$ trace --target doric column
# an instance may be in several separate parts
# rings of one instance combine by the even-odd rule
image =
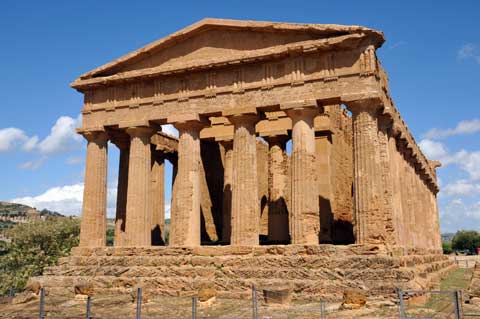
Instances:
[[[232,197],[233,170],[233,140],[223,141],[220,142],[223,147],[224,151],[224,181],[223,190],[222,213],[222,243],[230,243],[231,229],[231,219]]]
[[[165,209],[164,164],[164,154],[160,151],[152,150],[151,177],[151,193],[150,197],[151,201],[151,214],[152,224],[151,229],[152,241],[152,245],[163,245],[165,242]]]
[[[107,147],[108,135],[104,132],[84,132],[83,135],[88,141],[87,148],[86,165],[83,200],[80,237],[80,247],[98,247],[105,246],[106,242],[106,206],[107,184]]]
[[[320,223],[318,189],[315,168],[315,138],[313,121],[314,117],[319,112],[315,104],[313,107],[295,108],[286,110],[288,116],[292,118],[292,148],[291,163],[292,167],[291,176],[291,206],[292,210],[290,214],[290,238],[292,244],[319,244]]]
[[[269,191],[268,206],[268,212],[269,216],[268,221],[268,241],[284,243],[289,241],[289,223],[288,212],[286,202],[289,178],[288,177],[288,162],[286,151],[286,146],[287,136],[272,136],[266,138],[269,144],[269,154],[268,161],[269,165],[268,178],[268,187]]]
[[[408,237],[405,234],[407,227],[403,220],[403,214],[402,183],[401,179],[403,175],[401,171],[403,160],[403,158],[397,146],[397,136],[401,135],[401,129],[399,125],[393,125],[391,131],[393,136],[389,136],[391,169],[393,190],[393,207],[396,232],[397,232],[397,245],[406,246]]]
[[[257,119],[257,115],[236,115],[229,118],[234,125],[233,158],[232,200],[231,219],[231,245],[259,245],[259,218],[260,210],[258,198],[257,157],[255,127]]]
[[[393,161],[393,157],[389,149],[389,129],[392,123],[388,117],[384,116],[380,116],[378,119],[378,141],[380,158],[381,168],[381,176],[382,188],[381,186],[382,194],[383,214],[386,231],[386,244],[394,245],[398,243],[398,230],[396,227],[396,219],[394,208],[393,189],[394,177],[391,172],[391,166],[394,165]]]
[[[125,234],[126,220],[127,200],[128,178],[129,162],[130,140],[127,136],[120,138],[118,137],[112,138],[112,142],[119,148],[119,165],[118,174],[117,193],[116,210],[114,236],[114,246],[123,246],[126,244],[124,240]]]
[[[386,242],[386,227],[383,214],[382,191],[382,172],[381,167],[380,152],[378,136],[377,113],[380,107],[380,102],[375,99],[367,99],[365,100],[358,100],[347,104],[347,106],[352,113],[353,117],[354,175],[354,204],[355,208],[354,225],[354,230],[357,244],[381,244]]]
[[[175,179],[175,193],[172,202],[170,240],[169,242],[170,246],[200,246],[200,190],[200,142],[199,133],[201,126],[199,121],[187,121],[185,122],[178,122],[174,124],[179,131],[177,175]]]
[[[127,133],[131,136],[130,148],[127,197],[126,231],[125,236],[126,245],[131,246],[151,246],[151,220],[150,207],[151,203],[149,198],[151,183],[150,179],[151,167],[151,152],[150,139],[154,132],[154,130],[148,127],[132,127],[127,129]]]

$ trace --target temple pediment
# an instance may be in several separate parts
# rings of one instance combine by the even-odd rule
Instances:
[[[215,19],[205,19],[203,20],[100,67],[93,70],[83,75],[73,83],[74,87],[94,79],[118,76],[129,77],[128,75],[137,76],[142,73],[172,71],[197,67],[201,66],[205,67],[212,66],[218,62],[227,63],[231,61],[239,61],[243,59],[253,59],[271,54],[272,55],[301,48],[337,46],[342,46],[352,47],[367,38],[377,47],[383,43],[383,36],[380,32],[366,28],[357,26],[325,25],[319,24],[300,24],[246,21]]]

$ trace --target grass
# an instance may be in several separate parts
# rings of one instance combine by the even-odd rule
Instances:
[[[445,279],[441,281],[440,286],[440,290],[463,290],[467,289],[471,280],[473,269],[471,268],[461,268],[454,271],[448,275]]]

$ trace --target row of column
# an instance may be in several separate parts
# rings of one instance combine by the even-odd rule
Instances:
[[[377,116],[381,105],[378,100],[366,99],[347,103],[353,118],[354,189],[354,230],[357,243],[395,244],[406,243],[405,232],[399,231],[403,227],[414,229],[419,227],[418,219],[425,218],[423,225],[430,225],[427,219],[437,219],[435,229],[429,233],[435,235],[438,230],[438,221],[435,196],[420,180],[413,167],[394,160],[395,155],[389,149],[392,142],[387,131],[389,123]],[[284,169],[288,167],[285,149],[286,138],[279,136],[267,137],[270,145],[269,172],[270,189],[269,208],[272,217],[269,221],[270,237],[273,241],[286,241],[288,236],[292,244],[319,244],[320,222],[315,166],[315,135],[313,119],[318,113],[317,105],[306,107],[285,109],[292,122],[291,180]],[[116,244],[124,246],[148,246],[152,244],[152,225],[161,225],[163,216],[163,160],[153,160],[150,139],[155,130],[147,127],[134,127],[126,130],[130,139],[113,140],[120,150],[118,197],[117,206],[117,220],[115,228]],[[259,245],[259,207],[258,196],[256,138],[255,125],[258,119],[257,114],[243,114],[228,117],[234,126],[233,141],[224,141],[225,155],[223,218],[224,222],[223,241],[236,245]],[[179,131],[177,172],[172,199],[170,246],[200,246],[200,131],[204,124],[198,120],[173,123]],[[88,141],[80,246],[105,246],[106,212],[106,172],[108,135],[104,132],[90,132],[83,134]],[[286,215],[286,204],[281,202],[291,190],[290,214]],[[420,231],[411,233],[408,243],[414,245],[420,240],[430,239],[415,237]],[[428,215],[415,214],[414,205],[424,205],[422,211],[429,211]],[[404,185],[416,185],[421,193],[414,192],[414,188]],[[436,239],[429,242],[437,244]]]
[[[436,196],[426,183],[426,176],[422,176],[419,167],[415,167],[411,152],[401,141],[391,134],[392,121],[378,114],[382,106],[379,100],[371,99],[350,102],[347,106],[351,111],[353,119],[354,171],[354,227],[356,243],[386,244],[433,249],[440,249],[441,245]]]

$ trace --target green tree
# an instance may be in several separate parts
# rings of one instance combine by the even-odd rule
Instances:
[[[0,255],[0,295],[6,294],[9,288],[12,287],[18,292],[24,288],[29,277],[41,275],[45,267],[55,264],[60,257],[67,256],[70,252],[71,248],[78,245],[80,228],[78,219],[68,218],[53,218],[46,221],[33,221],[23,224],[18,224],[6,231],[6,235],[12,240],[11,243],[7,243],[4,250],[4,254]]]
[[[452,247],[452,243],[450,242],[442,242],[442,247],[444,255],[445,254],[451,254],[453,252]]]
[[[478,246],[480,248],[480,237],[479,232],[473,231],[459,230],[455,235],[452,240],[452,249],[456,251],[463,250],[469,250],[472,254],[476,254]]]

